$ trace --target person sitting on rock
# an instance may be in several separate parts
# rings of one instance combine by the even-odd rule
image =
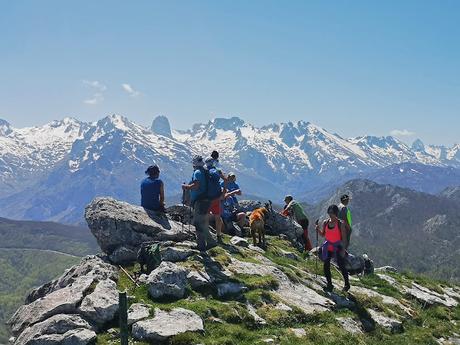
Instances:
[[[231,193],[226,193],[223,202],[223,209],[222,216],[223,220],[227,227],[231,226],[233,222],[237,223],[241,230],[243,230],[243,228],[246,224],[246,212],[239,212],[237,205],[232,197],[233,194]]]
[[[205,164],[202,156],[197,155],[193,157],[192,163],[194,172],[190,184],[182,184],[182,190],[190,190],[191,202],[191,206],[193,209],[193,224],[196,229],[196,236],[198,249],[203,252],[215,245],[215,241],[213,240],[209,231],[209,210],[211,203],[207,195],[207,186],[206,173],[204,169]]]
[[[336,258],[337,262],[345,283],[344,286],[343,291],[347,292],[350,288],[348,271],[345,266],[346,247],[344,242],[346,242],[346,229],[342,221],[338,217],[339,210],[337,205],[330,205],[327,211],[329,218],[323,222],[322,226],[320,226],[317,220],[316,225],[316,230],[321,236],[325,237],[326,240],[321,248],[321,259],[324,263],[324,272],[327,282],[326,292],[332,292],[333,288],[330,266],[331,262],[331,259]]]
[[[223,182],[221,184],[222,188],[226,188],[227,192],[226,197],[231,197],[233,200],[235,205],[238,206],[238,200],[236,196],[237,195],[242,195],[242,192],[239,186],[236,182],[236,177],[235,173],[231,172],[227,175],[227,183]]]
[[[284,216],[290,216],[294,218],[297,223],[301,226],[303,230],[304,248],[305,251],[309,251],[313,248],[309,236],[308,231],[309,221],[301,205],[296,201],[295,201],[291,195],[287,195],[284,199],[285,205],[283,211],[280,213]]]
[[[165,198],[164,185],[161,179],[159,179],[160,171],[159,167],[156,165],[150,165],[144,173],[149,176],[143,180],[141,184],[141,206],[148,210],[160,212],[165,212]]]

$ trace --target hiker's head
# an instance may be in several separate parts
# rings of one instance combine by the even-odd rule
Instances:
[[[215,167],[216,162],[214,158],[210,157],[209,157],[204,161],[207,168],[209,169]]]
[[[195,155],[192,160],[193,168],[200,168],[204,167],[204,161],[201,155]]]
[[[150,177],[158,177],[160,173],[160,170],[158,166],[156,165],[151,165],[146,169],[145,174],[149,176]]]
[[[211,157],[216,160],[220,159],[219,158],[219,154],[218,151],[214,150],[211,154]]]
[[[230,182],[234,182],[236,181],[236,177],[235,173],[231,172],[228,174],[228,179]]]
[[[286,204],[290,203],[293,199],[294,198],[290,195],[286,195],[288,196],[285,196],[284,201]]]
[[[332,205],[328,207],[327,212],[330,218],[333,219],[337,219],[339,211],[339,210],[337,205]]]
[[[340,200],[343,205],[347,205],[349,203],[350,199],[349,195],[345,194],[343,194],[340,198]]]

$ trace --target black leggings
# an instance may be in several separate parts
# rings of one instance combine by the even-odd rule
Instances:
[[[345,283],[345,286],[349,286],[349,277],[348,272],[345,267],[345,259],[339,254],[337,254],[337,262]],[[331,257],[330,257],[325,261],[324,262],[324,272],[327,282],[328,286],[332,286],[332,281],[330,265],[331,267],[331,259],[333,255],[331,253]]]

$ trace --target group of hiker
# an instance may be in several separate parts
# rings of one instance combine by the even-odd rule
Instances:
[[[193,224],[196,230],[196,236],[198,249],[203,252],[217,245],[209,230],[209,223],[211,216],[214,221],[218,244],[222,242],[222,234],[227,224],[237,223],[242,229],[246,224],[247,220],[246,212],[240,212],[237,196],[242,195],[242,191],[237,182],[235,173],[224,174],[220,166],[218,151],[213,151],[208,159],[198,155],[194,156],[192,161],[193,173],[190,182],[182,184],[183,196],[183,203],[189,205],[193,211]],[[348,273],[345,264],[352,228],[352,222],[351,213],[348,207],[350,197],[345,194],[340,197],[340,205],[330,205],[327,210],[328,218],[320,224],[319,219],[315,223],[315,229],[318,243],[318,235],[324,237],[325,241],[321,247],[317,248],[319,256],[324,264],[324,272],[327,283],[326,291],[332,291],[333,287],[331,275],[331,259],[335,259],[344,279],[344,291],[348,291],[350,287]],[[149,176],[141,182],[141,205],[146,209],[159,212],[165,212],[165,195],[164,184],[159,177],[161,171],[157,165],[152,165],[144,172]],[[303,231],[304,250],[310,252],[313,248],[308,232],[309,220],[301,204],[295,200],[290,194],[284,198],[284,207],[280,214],[286,217],[290,217],[302,227]]]

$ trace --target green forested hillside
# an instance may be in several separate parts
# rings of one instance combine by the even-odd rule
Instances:
[[[0,344],[6,344],[8,340],[7,328],[4,323],[23,302],[26,295],[32,288],[48,282],[61,274],[72,265],[79,261],[81,256],[98,253],[98,246],[93,236],[87,228],[61,225],[56,223],[44,222],[16,221],[0,218]]]

